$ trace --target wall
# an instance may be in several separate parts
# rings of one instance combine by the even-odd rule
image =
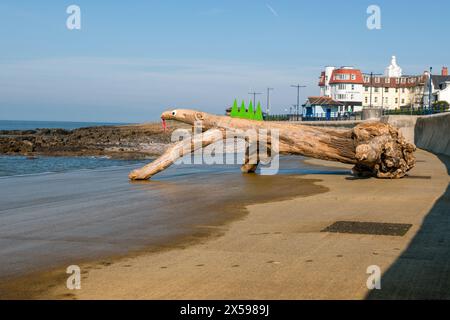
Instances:
[[[390,124],[398,128],[401,133],[405,138],[409,142],[415,143],[418,148],[424,149],[434,153],[450,156],[450,113],[446,113],[428,116],[413,116],[403,115],[383,116],[381,119],[382,122]],[[364,121],[318,121],[316,122],[299,122],[302,124],[328,127],[343,128],[351,128]]]
[[[380,118],[382,114],[382,109],[378,108],[371,108],[367,107],[362,110],[362,120],[374,120],[380,119]]]
[[[297,124],[314,126],[323,127],[330,127],[340,129],[345,129],[352,128],[359,124],[365,122],[361,120],[346,120],[344,121],[306,121],[296,122]]]
[[[415,144],[420,148],[433,152],[450,156],[450,113],[446,113],[429,116],[419,117],[416,123],[414,132],[415,136]]]
[[[415,128],[418,116],[403,115],[391,115],[389,116],[384,116],[381,118],[381,122],[390,124],[398,128],[401,133],[409,143],[415,143]]]

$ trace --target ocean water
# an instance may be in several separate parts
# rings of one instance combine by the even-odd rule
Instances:
[[[109,167],[126,166],[141,164],[146,163],[141,160],[126,160],[110,159],[106,157],[53,157],[41,156],[34,158],[30,158],[23,156],[12,156],[0,155],[0,177],[17,176],[50,173],[58,173],[79,170],[89,170]]]
[[[143,162],[141,160],[137,161],[110,159],[106,157],[50,157],[40,156],[32,159],[22,156],[12,156],[0,155],[0,177],[23,175],[64,172],[87,169],[94,169],[119,166],[132,165]],[[86,127],[109,125],[122,125],[126,123],[110,123],[88,122],[33,121],[0,120],[0,130],[34,130],[40,128],[59,128],[69,130]]]
[[[2,291],[3,277],[19,276],[31,272],[63,267],[83,261],[111,257],[145,249],[169,248],[178,241],[184,238],[192,241],[200,237],[223,230],[223,223],[242,216],[245,212],[244,205],[288,199],[298,196],[307,196],[326,191],[315,179],[304,179],[300,175],[313,172],[348,175],[348,170],[320,167],[303,163],[300,157],[289,156],[280,158],[280,171],[278,175],[269,176],[242,174],[238,165],[174,165],[147,181],[129,181],[127,175],[133,168],[141,166],[123,166],[91,170],[76,170],[62,173],[4,177],[0,179],[0,243],[0,296]],[[29,165],[36,161],[30,160]]]
[[[49,128],[47,129],[59,128],[69,130],[85,127],[99,126],[110,125],[124,125],[129,123],[120,123],[86,122],[81,122],[59,121],[33,121],[11,120],[0,120],[0,130],[34,130],[40,128]]]

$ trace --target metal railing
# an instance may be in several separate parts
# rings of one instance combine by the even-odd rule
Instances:
[[[290,114],[285,114],[265,115],[264,120],[267,121],[338,121],[353,120],[357,120],[361,118],[360,113],[346,112],[333,112],[329,113],[317,113],[304,115]]]
[[[449,112],[449,111],[448,107],[441,107],[437,106],[433,107],[433,105],[431,108],[425,107],[427,108],[421,107],[415,108],[403,107],[399,109],[383,109],[383,115],[425,115],[436,114],[440,113]]]

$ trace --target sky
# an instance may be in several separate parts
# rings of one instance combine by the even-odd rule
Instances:
[[[301,91],[302,102],[309,96],[319,94],[318,78],[325,65],[354,66],[365,72],[383,73],[394,54],[405,74],[420,74],[431,66],[436,70],[450,64],[450,45],[447,22],[450,1],[364,0],[281,1],[233,0],[145,1],[25,0],[19,1],[1,0],[0,8],[0,120],[52,120],[118,122],[141,122],[157,120],[163,110],[175,108],[189,108],[220,114],[236,99],[250,101],[249,92],[262,92],[258,97],[264,109],[266,105],[266,87],[275,88],[271,93],[272,113],[282,113],[296,102],[296,89],[289,87],[294,84],[306,85]],[[69,16],[65,9],[72,4],[79,6],[81,13],[81,29],[69,30],[65,24]],[[370,15],[366,9],[371,5],[378,5],[381,11],[381,30],[369,30],[366,22]]]

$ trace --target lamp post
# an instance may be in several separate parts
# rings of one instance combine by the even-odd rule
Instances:
[[[429,82],[428,87],[429,85],[428,102],[428,107],[430,114],[432,113],[431,106],[432,106],[431,102],[432,90],[432,67],[430,67],[429,78]]]
[[[291,85],[291,87],[296,88],[297,88],[297,103],[296,107],[297,107],[296,115],[296,119],[298,122],[299,115],[299,111],[300,103],[299,105],[300,97],[300,88],[304,88],[307,86],[296,84],[298,85]]]
[[[373,76],[376,76],[383,75],[378,73],[376,74],[372,72],[368,73],[365,73],[365,75],[370,75],[369,85],[370,87],[370,98],[369,107],[370,109],[373,108],[372,100],[373,82]],[[383,106],[381,110],[381,111],[383,115]],[[384,98],[383,96],[382,99]]]
[[[370,83],[369,81],[370,87],[370,102],[369,107],[371,108],[373,107],[372,102],[372,98],[373,82],[373,76],[376,76],[383,75],[378,73],[376,74],[372,72],[370,74]]]
[[[250,92],[247,94],[252,95],[253,95],[253,104],[254,106],[252,107],[256,108],[256,95],[259,95],[263,93],[254,92]]]
[[[273,88],[269,88],[271,87],[267,88],[267,100],[266,111],[267,115],[269,115],[270,109],[270,91],[275,89]]]

